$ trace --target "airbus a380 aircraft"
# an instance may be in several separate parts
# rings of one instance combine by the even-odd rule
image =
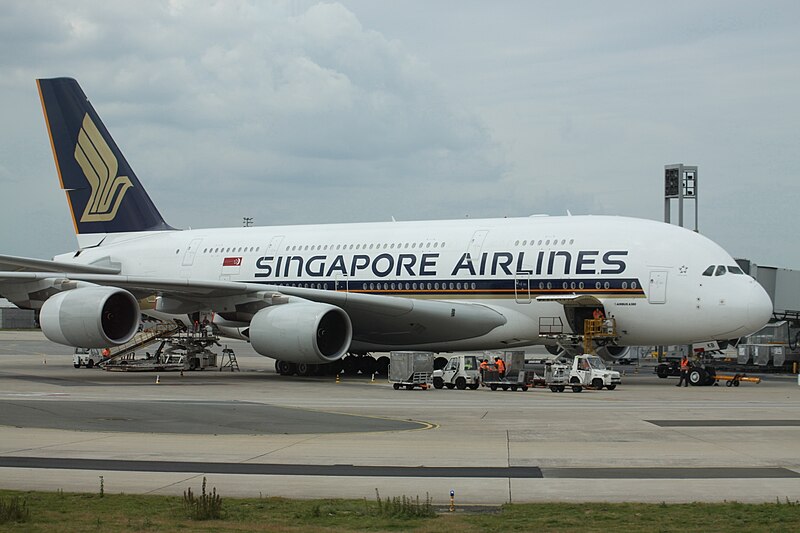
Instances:
[[[323,363],[337,360],[346,353],[403,349],[435,351],[499,349],[552,342],[540,332],[582,333],[583,322],[598,306],[617,320],[617,346],[691,343],[737,338],[761,328],[772,315],[772,302],[760,285],[738,268],[732,257],[708,238],[682,228],[647,220],[602,216],[544,217],[316,225],[178,231],[166,224],[75,80],[62,78],[37,80],[57,170],[73,219],[80,249],[48,261],[0,255],[0,293],[20,307],[41,308],[41,328],[50,340],[70,346],[101,347],[126,343],[136,332],[140,316],[139,299],[158,294],[156,311],[175,314],[212,310],[221,329],[248,338],[258,353],[288,362]]]

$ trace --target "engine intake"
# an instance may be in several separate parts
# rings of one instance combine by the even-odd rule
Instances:
[[[613,362],[628,357],[631,348],[627,346],[607,345],[606,346],[598,347],[596,350],[597,355],[601,357],[604,360]]]
[[[41,308],[40,319],[41,329],[48,339],[57,343],[75,347],[92,348],[100,348],[123,344],[130,340],[138,329],[140,313],[138,302],[132,294],[124,290],[110,287],[84,287],[62,292],[47,299]]]
[[[257,353],[269,357],[295,363],[327,363],[340,359],[348,351],[352,338],[352,326],[349,316],[341,309],[332,305],[310,302],[283,304],[265,308],[256,313],[250,323],[249,335],[252,346]]]

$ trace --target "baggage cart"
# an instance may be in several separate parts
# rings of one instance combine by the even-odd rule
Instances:
[[[399,351],[390,353],[389,380],[395,390],[405,387],[406,389],[410,390],[416,387],[427,389],[431,386],[432,382],[434,355],[432,352],[417,352]]]

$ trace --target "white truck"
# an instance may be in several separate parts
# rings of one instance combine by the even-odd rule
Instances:
[[[87,368],[92,368],[99,363],[103,361],[104,357],[99,349],[91,348],[75,348],[73,358],[73,364],[74,368],[79,368],[84,365]]]
[[[619,372],[607,368],[599,356],[582,354],[575,356],[571,364],[554,362],[546,365],[545,376],[546,385],[554,392],[562,392],[569,385],[574,392],[579,392],[588,387],[599,390],[604,389],[613,390],[622,382]]]
[[[454,355],[449,358],[447,363],[443,369],[433,370],[433,384],[434,388],[439,389],[446,387],[450,389],[456,388],[462,390],[469,388],[476,391],[480,384],[479,364],[475,355]]]

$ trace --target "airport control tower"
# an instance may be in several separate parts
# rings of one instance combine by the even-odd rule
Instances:
[[[694,227],[692,228],[695,232],[699,232],[698,219],[698,206],[697,189],[698,167],[681,164],[675,164],[665,165],[664,170],[665,197],[664,212],[664,221],[667,223],[674,223],[671,214],[671,206],[673,200],[677,200],[678,208],[678,217],[677,224],[684,228],[684,202],[691,199],[694,203]]]

